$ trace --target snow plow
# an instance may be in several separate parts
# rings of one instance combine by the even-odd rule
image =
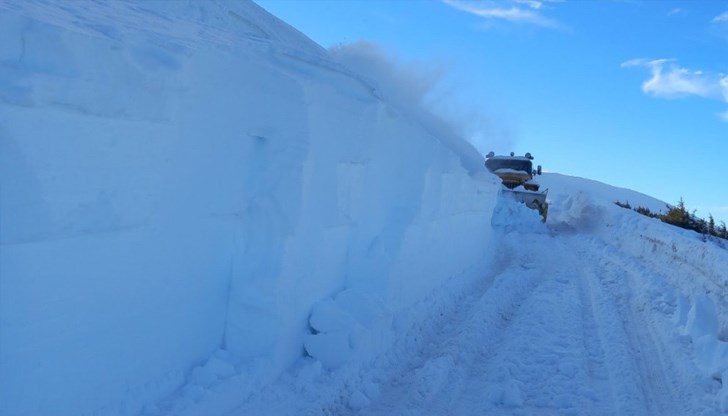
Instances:
[[[533,181],[534,175],[541,175],[541,166],[539,165],[535,171],[533,168],[533,157],[530,153],[526,153],[525,156],[515,156],[512,151],[509,156],[505,156],[495,155],[492,151],[486,155],[485,165],[488,170],[500,178],[503,186],[498,195],[512,198],[532,209],[538,210],[543,222],[547,220],[548,206],[546,199],[548,190],[539,190],[540,185]]]

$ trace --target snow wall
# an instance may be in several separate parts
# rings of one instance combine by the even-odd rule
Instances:
[[[450,277],[468,269],[486,253],[494,194],[473,179],[483,159],[471,148],[433,134],[386,99],[386,93],[329,58],[323,49],[252,3],[186,2],[28,2],[0,3],[0,415],[135,414],[139,409],[124,402],[129,396],[152,404],[182,384],[190,369],[223,348],[240,361],[263,360],[270,379],[303,354],[311,306],[347,288],[361,290],[380,300],[392,314],[416,301]]]

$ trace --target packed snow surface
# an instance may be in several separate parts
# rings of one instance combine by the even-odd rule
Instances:
[[[484,170],[482,157],[420,109],[397,100],[393,86],[365,77],[253,3],[198,1],[57,2],[39,1],[0,2],[0,415],[337,415],[713,415],[728,412],[727,251],[724,244],[615,206],[615,200],[660,211],[666,204],[646,195],[584,179],[549,173],[536,178],[551,200],[547,221],[517,202],[498,198],[498,179]]]

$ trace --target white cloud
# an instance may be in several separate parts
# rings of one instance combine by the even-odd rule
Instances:
[[[728,123],[728,111],[721,113],[719,116],[721,120]]]
[[[722,100],[728,104],[728,76],[722,73],[718,74],[697,70],[692,70],[679,66],[674,59],[664,59],[652,60],[641,58],[627,61],[621,64],[622,67],[647,67],[650,71],[651,77],[642,83],[642,91],[646,94],[661,98],[680,98],[690,96],[697,96],[705,98]],[[728,111],[720,115],[721,120],[728,122]]]
[[[705,97],[709,97],[719,92],[719,89],[715,88],[717,85],[700,71],[692,71],[678,66],[663,60],[650,62],[652,77],[643,83],[642,89],[645,93],[667,98],[679,97],[687,95],[695,95]]]
[[[544,4],[540,1],[536,0],[514,0],[515,2],[516,3],[525,5],[534,9],[540,9],[543,5]]]
[[[728,11],[725,12],[719,15],[712,19],[712,22],[717,23],[723,23],[728,22]]]
[[[692,95],[708,98],[718,98],[728,102],[728,77],[721,74],[713,74],[698,70],[690,70],[677,65],[675,59],[660,59],[656,60],[640,59],[635,59],[621,63],[621,67],[649,67],[652,77],[642,83],[642,90],[647,94],[662,98],[679,98]]]
[[[541,9],[545,3],[559,3],[563,1],[564,0],[512,0],[516,3],[526,5],[534,9]]]
[[[624,68],[628,67],[645,66],[651,62],[651,60],[644,58],[636,58],[638,59],[634,59],[623,62],[620,66]],[[668,61],[670,60],[664,59],[662,60],[664,61]]]
[[[483,18],[487,20],[503,20],[518,23],[526,23],[549,28],[560,28],[559,23],[542,15],[541,10],[546,3],[553,3],[560,2],[560,0],[502,0],[498,1],[490,0],[440,0],[445,4],[455,8]]]
[[[681,15],[686,14],[686,11],[680,8],[673,8],[668,12],[668,16]]]

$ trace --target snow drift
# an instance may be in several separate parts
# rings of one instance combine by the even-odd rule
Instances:
[[[445,280],[477,263],[486,252],[494,181],[474,182],[476,151],[450,137],[436,137],[352,69],[332,61],[320,47],[250,2],[160,2],[60,3],[40,0],[0,4],[0,181],[0,414],[19,415],[135,414],[179,387],[188,376],[203,383],[231,374],[231,365],[255,362],[258,376],[269,381],[304,353],[304,339],[314,355],[317,333],[308,326],[313,304],[361,292],[383,311],[372,325],[425,296]],[[348,320],[335,329],[366,338],[365,327]]]

